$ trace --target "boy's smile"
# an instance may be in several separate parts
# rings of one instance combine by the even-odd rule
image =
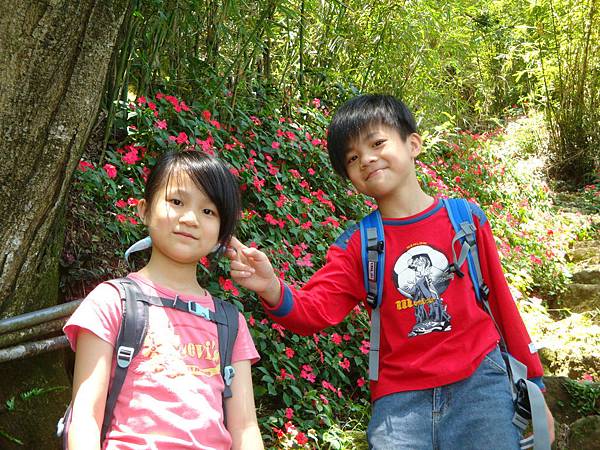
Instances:
[[[416,179],[414,172],[414,158],[420,153],[421,147],[420,137],[414,132],[404,140],[394,128],[382,124],[372,126],[352,142],[346,154],[346,167],[349,179],[359,192],[371,196],[379,202],[384,201],[397,195],[404,188],[412,184]]]

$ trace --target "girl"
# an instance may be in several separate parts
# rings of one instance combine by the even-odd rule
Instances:
[[[259,359],[243,316],[239,313],[239,330],[233,349],[232,363],[235,373],[231,386],[232,397],[222,400],[224,381],[221,377],[216,324],[177,309],[150,306],[148,329],[142,348],[131,362],[106,436],[100,436],[108,389],[115,364],[114,347],[122,317],[121,299],[113,284],[102,283],[92,291],[65,325],[64,330],[76,355],[73,389],[72,416],[68,437],[69,449],[170,449],[181,448],[220,449],[263,449],[255,411],[250,366]],[[147,180],[144,198],[137,204],[140,217],[148,229],[152,244],[152,253],[147,266],[127,276],[137,283],[145,295],[195,303],[215,311],[211,295],[197,282],[196,269],[200,259],[226,246],[234,231],[240,212],[239,193],[235,178],[221,161],[198,152],[181,152],[162,155]]]

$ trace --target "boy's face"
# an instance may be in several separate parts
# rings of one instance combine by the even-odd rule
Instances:
[[[350,143],[346,156],[346,167],[349,179],[359,192],[370,196],[379,202],[397,195],[405,187],[414,185],[416,178],[414,167],[414,158],[421,152],[421,138],[415,132],[403,140],[397,130],[386,125],[373,125],[368,128],[356,139]]]

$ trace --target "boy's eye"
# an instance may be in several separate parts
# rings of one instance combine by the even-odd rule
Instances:
[[[383,144],[386,141],[382,139],[381,139],[379,140],[378,140],[374,142],[374,146],[376,147]]]
[[[357,160],[357,155],[352,155],[347,158],[347,164],[351,164],[353,162]]]

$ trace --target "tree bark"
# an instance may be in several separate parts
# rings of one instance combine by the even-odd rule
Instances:
[[[0,319],[56,304],[58,300],[58,263],[64,235],[64,206],[71,179],[97,114],[112,53],[130,0],[1,0],[0,5],[0,125],[2,132],[0,166]],[[34,388],[49,389],[69,383],[54,353],[19,363],[2,364],[0,371],[11,382],[0,385],[0,404]],[[54,423],[55,408],[34,411],[17,426],[7,425],[4,418],[22,411],[0,415],[0,447],[9,449],[10,441],[4,442],[3,432],[25,443],[17,448],[52,448],[50,432],[41,422],[46,415]],[[35,408],[33,399],[29,399],[29,409]]]

